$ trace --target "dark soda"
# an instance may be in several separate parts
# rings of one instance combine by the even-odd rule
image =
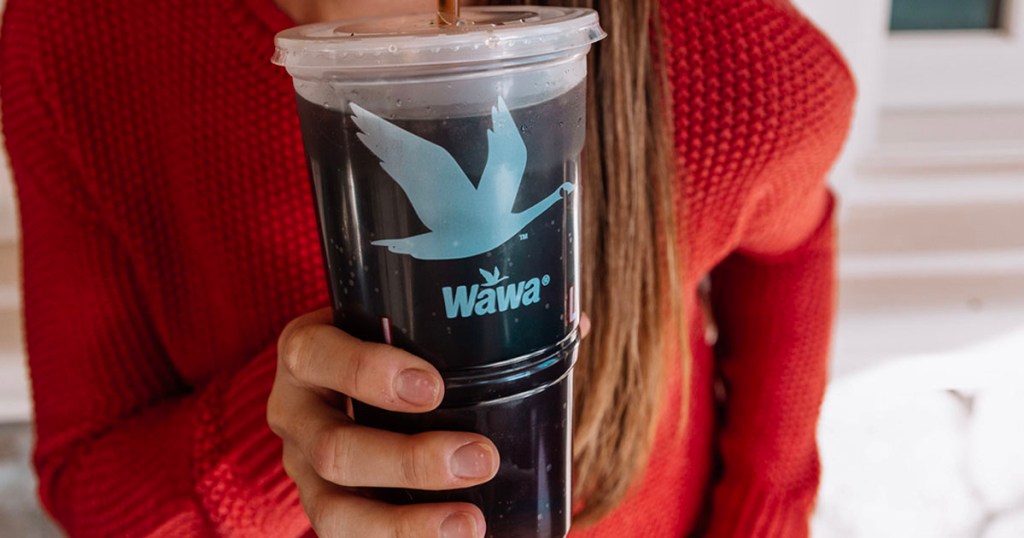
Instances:
[[[441,430],[478,432],[491,438],[502,456],[497,478],[478,487],[451,491],[379,490],[380,497],[394,503],[465,501],[482,507],[491,537],[564,536],[568,530],[570,510],[572,371],[578,348],[579,160],[584,141],[585,90],[583,84],[546,102],[508,110],[496,95],[492,114],[420,119],[380,113],[350,102],[340,111],[298,97],[298,106],[315,200],[336,326],[361,339],[392,344],[435,364],[445,379],[446,396],[438,411],[417,415],[388,412],[353,401],[355,419],[361,424],[404,433]]]

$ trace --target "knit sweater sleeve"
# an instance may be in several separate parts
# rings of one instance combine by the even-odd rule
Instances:
[[[709,538],[745,538],[753,536],[772,538],[797,538],[809,536],[808,525],[819,480],[820,468],[816,442],[816,424],[826,381],[834,287],[834,250],[831,197],[828,201],[819,225],[801,244],[785,252],[764,254],[742,251],[730,257],[713,272],[713,303],[721,337],[716,349],[720,378],[724,387],[724,412],[717,445],[724,473],[712,492]]]
[[[47,89],[47,77],[27,2],[9,2],[0,51],[0,80],[5,135],[21,206],[24,319],[34,399],[37,440],[34,457],[41,501],[71,536],[119,536],[300,535],[308,529],[294,487],[280,466],[280,442],[270,432],[265,421],[266,402],[276,366],[274,343],[235,371],[227,371],[202,386],[188,386],[165,353],[127,249],[90,203],[74,144]]]
[[[732,142],[734,151],[709,171],[691,158],[696,173],[711,187],[736,189],[736,211],[725,222],[725,233],[717,239],[728,243],[731,252],[711,273],[711,301],[719,335],[715,356],[721,404],[716,440],[720,468],[708,500],[708,527],[701,536],[708,538],[806,538],[820,476],[816,426],[825,389],[834,308],[835,270],[834,202],[825,181],[847,135],[855,90],[850,73],[832,45],[786,1],[754,0],[746,2],[717,2],[709,9],[728,30],[715,43],[726,47],[715,58],[728,57],[731,70],[704,75],[727,88],[713,95],[729,104],[716,107],[718,129],[687,130],[683,145],[694,146],[706,139]],[[677,77],[683,77],[703,49],[687,44],[677,53],[688,61],[677,66]],[[683,79],[680,99],[691,98],[700,86]],[[682,125],[693,125],[694,106],[683,107]],[[728,213],[730,205],[722,203],[720,211]],[[720,214],[704,212],[705,220]],[[679,21],[692,21],[682,12]]]

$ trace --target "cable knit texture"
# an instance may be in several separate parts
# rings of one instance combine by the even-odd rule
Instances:
[[[25,322],[36,412],[38,491],[46,508],[73,536],[298,536],[310,532],[295,489],[281,468],[279,442],[265,425],[265,404],[275,371],[275,339],[288,319],[328,303],[290,78],[269,63],[273,34],[291,23],[269,0],[77,1],[8,0],[0,52],[4,128],[22,211]],[[694,374],[684,387],[678,363],[669,356],[664,403],[652,462],[622,505],[597,526],[573,532],[579,537],[678,536],[799,538],[806,535],[819,475],[814,429],[824,387],[833,289],[832,202],[823,182],[845,136],[854,94],[850,75],[829,42],[783,0],[663,0],[681,182],[679,192]],[[720,341],[714,350],[705,345],[695,286],[710,273]],[[679,412],[682,390],[691,398],[687,416]]]

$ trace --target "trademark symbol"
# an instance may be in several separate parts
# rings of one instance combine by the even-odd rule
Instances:
[[[527,240],[529,235],[528,233],[526,234],[520,234],[519,237],[520,240]]]
[[[542,285],[546,286],[550,284],[552,278],[548,275],[544,275],[542,279]]]

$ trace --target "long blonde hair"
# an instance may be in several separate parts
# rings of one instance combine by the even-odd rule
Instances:
[[[683,320],[682,277],[677,228],[671,99],[666,73],[658,0],[543,0],[532,3],[596,8],[609,37],[591,52],[588,104],[588,144],[584,162],[583,197],[582,307],[592,319],[592,333],[583,343],[575,373],[574,497],[584,503],[574,522],[583,525],[597,521],[619,504],[648,461],[658,421],[664,361],[669,351],[680,350],[685,388],[690,373]]]

